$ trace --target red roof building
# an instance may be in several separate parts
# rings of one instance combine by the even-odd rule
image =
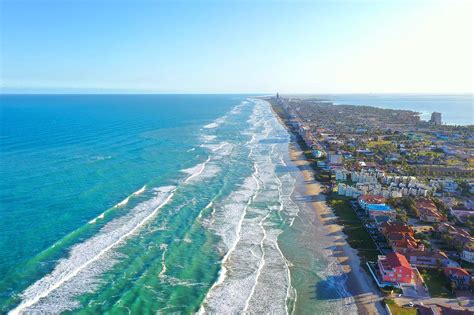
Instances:
[[[412,228],[405,224],[397,221],[388,221],[390,222],[385,222],[380,225],[380,231],[386,238],[389,234],[393,233],[397,233],[408,234],[414,237],[414,233],[413,228]]]
[[[411,284],[415,278],[415,274],[410,264],[407,260],[406,257],[401,254],[397,253],[390,253],[385,256],[378,256],[378,264],[383,281],[397,285],[402,284]]]
[[[443,222],[447,221],[447,218],[439,212],[434,202],[428,199],[421,199],[416,201],[416,210],[417,214],[421,221],[434,223],[435,222]]]
[[[408,233],[393,232],[387,235],[386,237],[388,244],[392,247],[393,251],[405,254],[407,251],[416,250],[420,251],[424,251],[425,249],[424,245]]]

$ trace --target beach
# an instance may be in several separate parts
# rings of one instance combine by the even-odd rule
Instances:
[[[306,158],[303,151],[292,134],[289,146],[289,157],[301,174],[301,180],[296,182],[296,189],[300,195],[304,196],[305,204],[313,210],[319,222],[324,228],[326,236],[333,245],[331,250],[334,258],[335,256],[343,272],[347,276],[344,284],[356,305],[358,314],[387,314],[386,310],[380,301],[383,300],[369,275],[361,268],[360,259],[356,250],[349,245],[346,240],[347,236],[343,233],[343,227],[335,222],[337,218],[332,209],[326,202],[326,196],[322,191],[322,185],[315,178],[315,172]],[[280,116],[274,111],[272,106],[272,111],[282,126],[285,127],[290,134],[292,133]]]
[[[303,152],[295,142],[289,149],[290,156],[293,162],[300,170],[305,182],[297,186],[301,194],[308,196],[308,205],[313,208],[320,222],[324,226],[327,231],[327,236],[333,238],[334,245],[333,254],[337,259],[347,276],[346,286],[354,299],[359,314],[385,314],[385,310],[380,303],[376,303],[382,299],[378,294],[378,292],[369,276],[360,266],[360,261],[357,255],[357,251],[350,247],[346,241],[346,237],[342,230],[342,226],[335,223],[336,217],[332,210],[326,203],[324,194],[322,193],[321,184],[314,179],[314,172],[305,158]]]

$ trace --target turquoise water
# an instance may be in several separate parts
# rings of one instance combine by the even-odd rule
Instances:
[[[432,94],[336,94],[334,95],[319,95],[319,97],[328,99],[338,104],[363,105],[392,109],[401,109],[417,111],[421,113],[421,119],[425,120],[429,120],[432,112],[438,112],[442,113],[442,122],[453,125],[474,125],[474,94],[456,94],[452,95]]]
[[[254,313],[349,313],[355,310],[344,286],[345,279],[330,252],[331,242],[312,210],[305,207],[295,187],[300,179],[288,156],[289,135],[274,117],[267,103],[236,95],[142,95],[22,96],[0,95],[1,106],[0,267],[0,309],[4,312],[21,313],[25,311],[92,314],[191,313],[228,313],[238,311]]]

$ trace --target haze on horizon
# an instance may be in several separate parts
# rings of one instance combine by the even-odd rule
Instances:
[[[467,0],[449,1],[402,0],[364,1],[177,1],[73,1],[1,0],[0,5],[0,87],[3,92],[95,92],[99,91],[175,93],[313,93],[472,93],[474,84],[473,73],[473,3]]]

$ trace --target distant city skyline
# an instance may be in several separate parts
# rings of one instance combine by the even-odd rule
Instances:
[[[62,1],[2,0],[0,4],[0,90],[5,93],[91,93],[283,93],[473,93],[473,12],[474,6],[471,1],[304,1],[300,2],[272,1],[243,2],[193,1]]]

